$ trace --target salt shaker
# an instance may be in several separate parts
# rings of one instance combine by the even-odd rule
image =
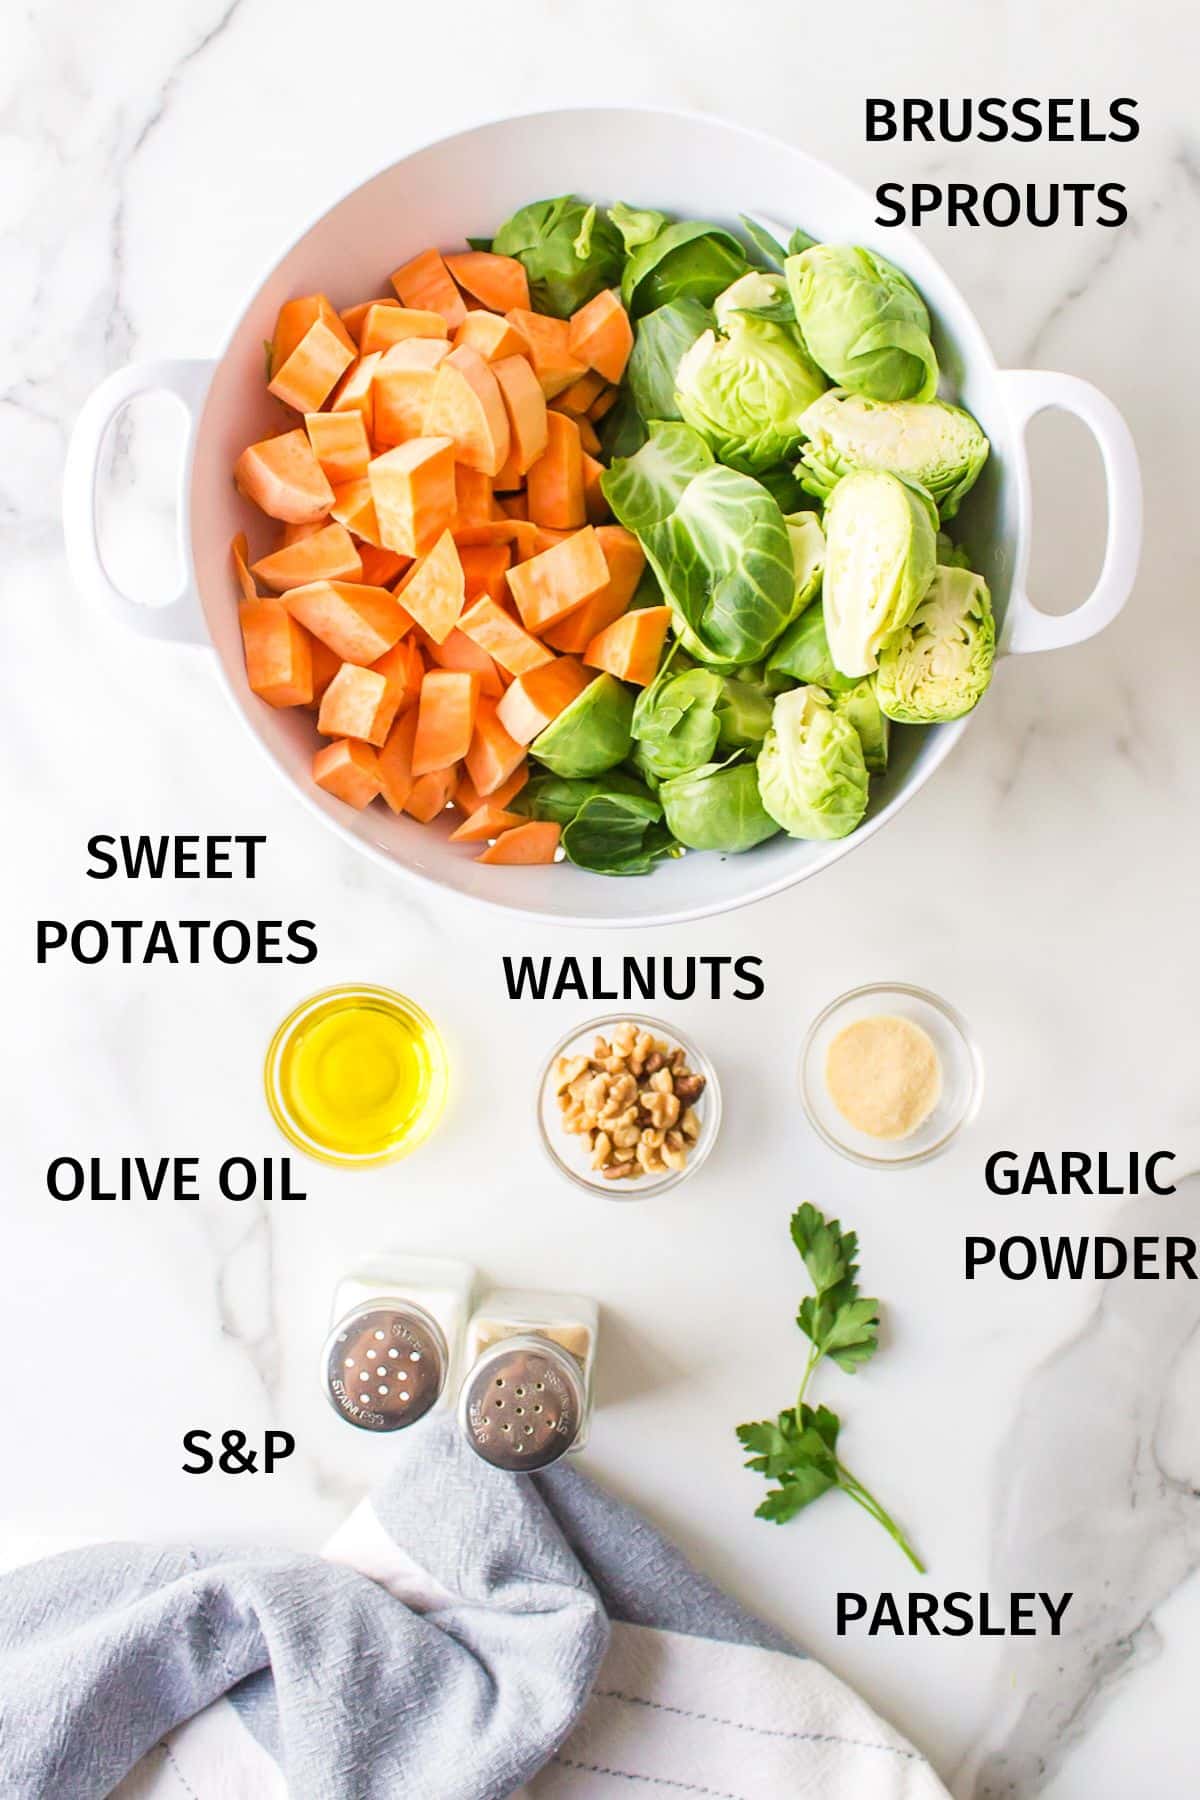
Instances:
[[[338,1414],[353,1426],[373,1432],[390,1432],[410,1426],[433,1410],[448,1405],[453,1391],[451,1376],[458,1359],[475,1280],[473,1267],[457,1260],[395,1254],[370,1256],[346,1273],[335,1290],[332,1309],[333,1324],[322,1351],[321,1378],[324,1391]]]
[[[480,1458],[503,1470],[531,1472],[545,1468],[567,1453],[581,1449],[587,1438],[593,1402],[593,1382],[598,1326],[598,1307],[586,1297],[517,1290],[493,1290],[479,1302],[467,1328],[466,1357],[467,1368],[459,1398],[459,1423]]]

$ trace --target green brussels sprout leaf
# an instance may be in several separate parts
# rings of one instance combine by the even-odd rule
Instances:
[[[563,831],[561,841],[566,858],[579,867],[601,874],[620,876],[649,874],[657,861],[678,852],[668,827],[658,823],[662,810],[655,802],[653,817],[641,797],[613,791],[589,796]]]
[[[633,693],[612,674],[604,673],[596,677],[530,744],[530,755],[562,777],[590,777],[600,775],[624,760],[630,749]]]
[[[762,805],[754,763],[738,762],[730,764],[708,763],[688,773],[663,782],[659,792],[670,831],[678,841],[690,848],[736,854],[750,849],[778,832],[779,826]]]
[[[930,321],[925,304],[909,280],[886,259],[858,245],[818,244],[786,259],[785,271],[798,322],[810,355],[835,383],[854,392],[887,401],[932,399],[937,387],[938,364],[929,335]]]
[[[884,773],[887,767],[890,735],[890,720],[882,710],[876,689],[876,676],[864,678],[848,689],[833,695],[833,708],[847,717],[857,732],[862,746],[865,764],[869,774]]]
[[[749,267],[743,246],[733,234],[711,223],[684,220],[664,226],[655,236],[635,249],[626,262],[621,279],[621,296],[631,317],[635,319],[674,300],[690,296],[706,306]]]
[[[686,297],[656,309],[638,321],[626,375],[627,390],[643,421],[677,421],[681,416],[676,399],[676,373],[683,355],[712,324],[712,314],[699,301]]]
[[[528,204],[512,215],[496,233],[491,246],[496,253],[516,257],[526,269],[534,309],[565,319],[604,288],[614,286],[619,281],[624,261],[624,247],[617,227],[572,194]]]
[[[937,511],[926,490],[886,472],[865,470],[846,475],[833,490],[825,512],[826,559],[823,582],[825,627],[834,664],[842,674],[857,677],[873,672],[881,646],[910,619],[933,578],[936,561]]]

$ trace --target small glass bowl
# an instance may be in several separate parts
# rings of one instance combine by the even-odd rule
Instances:
[[[448,1064],[443,1042],[432,1020],[416,1002],[392,990],[365,984],[350,984],[321,990],[296,1007],[279,1025],[268,1048],[264,1070],[265,1095],[276,1126],[292,1144],[316,1160],[338,1167],[372,1167],[404,1158],[428,1138],[442,1114],[448,1091]],[[419,1083],[410,1112],[399,1121],[389,1139],[358,1151],[331,1144],[309,1129],[287,1092],[287,1062],[290,1054],[308,1027],[351,1006],[378,1011],[390,1017],[410,1035],[419,1069]]]
[[[551,1050],[539,1078],[537,1107],[540,1138],[547,1155],[561,1173],[580,1188],[609,1200],[625,1202],[657,1197],[678,1186],[696,1172],[708,1158],[719,1131],[722,1107],[719,1083],[714,1067],[695,1042],[675,1027],[655,1018],[626,1011],[597,1018],[567,1033]],[[551,1074],[558,1057],[574,1053],[590,1055],[593,1039],[598,1035],[607,1036],[622,1023],[632,1023],[685,1052],[690,1070],[706,1077],[705,1087],[694,1107],[700,1121],[700,1133],[683,1169],[621,1181],[609,1180],[590,1168],[590,1154],[583,1136],[565,1131]]]
[[[983,1063],[965,1020],[952,1006],[931,992],[910,985],[880,983],[858,987],[836,998],[813,1021],[801,1051],[799,1075],[802,1101],[810,1124],[824,1143],[856,1163],[873,1168],[910,1167],[938,1155],[978,1113],[983,1091]],[[941,1064],[942,1088],[936,1104],[925,1120],[906,1138],[893,1140],[875,1138],[856,1129],[837,1108],[826,1087],[825,1071],[830,1044],[843,1028],[859,1020],[880,1015],[900,1016],[925,1030],[933,1042]]]

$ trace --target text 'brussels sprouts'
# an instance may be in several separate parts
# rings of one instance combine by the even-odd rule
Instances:
[[[933,496],[943,520],[952,518],[986,462],[990,444],[975,420],[963,410],[934,398],[926,403],[878,401],[838,389],[827,391],[807,409],[800,422],[806,439],[798,472],[803,487],[818,498],[827,499],[841,477],[861,469],[885,470],[917,482]]]
[[[842,838],[855,830],[865,814],[868,797],[868,778],[861,741],[849,718],[834,709],[826,693],[814,687],[798,687],[779,696],[774,703],[772,725],[757,759],[758,784],[762,802],[770,816],[792,837],[823,840]]]
[[[972,710],[990,684],[994,656],[995,630],[989,590],[982,577],[962,568],[939,566],[929,589],[906,626],[880,652],[877,692],[881,707],[894,720],[909,723],[931,723],[957,719]]]
[[[809,357],[796,326],[763,317],[753,309],[786,303],[786,286],[780,277],[754,271],[734,283],[713,303],[718,328],[704,331],[679,360],[676,376],[676,400],[681,416],[706,439],[721,462],[751,474],[761,473],[794,452],[801,438],[800,417],[827,384]]]
[[[864,471],[845,476],[834,489],[825,511],[826,563],[823,584],[824,619],[833,663],[843,675],[858,677],[874,672],[880,647],[909,620],[930,584],[936,564],[937,511],[925,490],[885,472]]]
[[[887,260],[857,245],[819,244],[786,260],[785,269],[797,321],[810,355],[835,383],[852,391],[887,401],[931,399],[937,389],[938,363],[929,335],[930,319],[923,301],[909,280]]]

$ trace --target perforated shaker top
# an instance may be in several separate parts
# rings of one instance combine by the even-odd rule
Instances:
[[[363,1303],[339,1320],[328,1337],[322,1357],[323,1384],[334,1410],[356,1427],[375,1432],[392,1432],[415,1423],[431,1409],[443,1391],[448,1371],[448,1347],[437,1321],[423,1308],[408,1300],[379,1297]]]
[[[563,1456],[578,1436],[584,1414],[585,1398],[579,1363],[566,1351],[537,1333],[506,1338],[483,1351],[465,1379],[459,1405],[460,1421],[473,1448],[482,1459],[505,1471],[532,1472],[545,1468]]]

